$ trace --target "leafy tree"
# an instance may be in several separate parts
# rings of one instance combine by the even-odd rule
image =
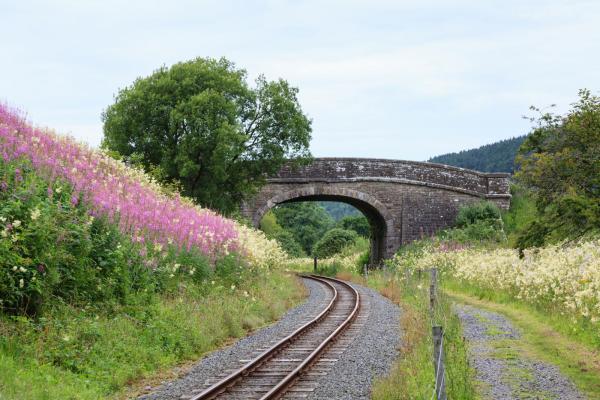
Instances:
[[[321,239],[314,245],[313,255],[320,258],[327,258],[339,253],[346,247],[355,243],[357,239],[357,235],[354,231],[337,228],[333,228],[325,233]]]
[[[347,230],[351,230],[357,233],[357,234],[366,238],[370,237],[371,228],[367,218],[362,215],[357,216],[347,216],[338,221],[337,226],[343,229]]]
[[[292,257],[302,257],[306,255],[302,247],[298,242],[295,237],[290,231],[286,230],[280,226],[274,213],[273,210],[271,210],[265,214],[260,222],[260,228],[269,238],[277,240],[281,247]]]
[[[307,254],[311,254],[313,246],[324,234],[328,230],[333,226],[334,222],[327,212],[321,206],[314,202],[298,202],[280,205],[272,210],[276,216],[278,224],[286,230],[292,233],[295,238]]]
[[[307,161],[310,155],[311,122],[302,111],[297,98],[298,90],[283,80],[268,81],[261,75],[257,80],[254,89],[247,84],[245,70],[236,68],[233,63],[223,58],[218,60],[199,58],[176,64],[169,68],[162,67],[149,76],[137,79],[131,86],[119,91],[114,104],[108,107],[103,114],[104,134],[103,147],[117,152],[128,158],[138,161],[145,169],[166,182],[180,182],[183,192],[205,206],[227,213],[233,211],[244,198],[257,190],[267,175],[276,173],[285,162],[297,165]]]
[[[579,101],[573,104],[571,110],[564,116],[545,113],[532,121],[537,121],[537,125],[520,148],[517,160],[520,168],[516,176],[521,183],[532,189],[536,196],[536,206],[539,216],[538,220],[532,223],[520,238],[518,244],[520,248],[538,245],[567,238],[575,239],[589,232],[600,230],[600,97],[591,94],[590,90],[580,90]],[[541,110],[532,107],[536,112]]]

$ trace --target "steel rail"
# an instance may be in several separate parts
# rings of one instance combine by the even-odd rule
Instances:
[[[313,276],[312,277],[322,281],[325,279],[331,280],[343,285],[350,289],[354,293],[355,299],[355,304],[353,310],[343,322],[324,340],[313,350],[311,354],[307,357],[292,371],[267,393],[259,399],[264,400],[276,399],[283,395],[288,388],[295,382],[305,370],[309,368],[311,364],[317,360],[320,355],[324,352],[327,347],[355,318],[357,316],[360,305],[360,295],[351,285],[338,279]]]
[[[292,333],[284,338],[252,360],[243,366],[236,370],[226,377],[222,379],[200,393],[190,398],[190,400],[208,400],[213,398],[225,391],[230,387],[235,385],[236,382],[246,376],[255,369],[259,367],[272,357],[278,353],[309,329],[321,321],[332,309],[339,298],[338,293],[335,287],[327,281],[314,276],[304,276],[307,278],[319,281],[327,286],[333,293],[333,297],[325,309],[310,321],[300,327]]]

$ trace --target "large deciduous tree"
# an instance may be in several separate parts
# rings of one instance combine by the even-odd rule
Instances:
[[[102,117],[104,124],[104,147],[140,164],[166,182],[177,182],[185,194],[194,198],[201,204],[228,213],[234,211],[243,199],[257,190],[268,175],[276,173],[284,163],[300,164],[310,159],[309,144],[311,136],[311,122],[303,112],[297,98],[298,90],[283,80],[267,81],[262,75],[257,79],[255,87],[250,87],[246,80],[246,72],[224,58],[218,60],[199,58],[176,64],[169,68],[162,67],[146,78],[139,78],[130,86],[119,91],[114,103],[105,110]]]
[[[587,90],[581,90],[579,100],[565,116],[559,116],[547,113],[542,115],[536,126],[521,147],[517,158],[520,168],[517,174],[518,179],[536,192],[537,207],[540,218],[531,225],[522,236],[519,244],[521,248],[567,238],[576,238],[591,231],[600,230],[600,97],[593,95]]]

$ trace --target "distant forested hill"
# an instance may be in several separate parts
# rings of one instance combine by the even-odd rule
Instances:
[[[482,146],[478,148],[468,150],[464,150],[457,153],[450,153],[430,158],[429,162],[439,163],[486,172],[507,172],[512,173],[514,170],[514,160],[519,147],[523,142],[526,136],[525,135]]]
[[[339,202],[321,201],[319,203],[336,222],[347,216],[354,216],[361,215],[360,211],[348,204]]]

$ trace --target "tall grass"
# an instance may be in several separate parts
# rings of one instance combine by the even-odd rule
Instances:
[[[233,338],[237,338],[280,317],[285,310],[299,301],[305,295],[294,276],[278,273],[263,272],[245,276],[239,287],[218,277],[204,285],[189,282],[176,294],[154,296],[144,304],[124,306],[107,313],[91,308],[77,308],[66,305],[56,307],[42,318],[35,320],[22,317],[0,316],[0,398],[4,400],[31,399],[91,399],[120,397],[125,389],[145,387],[144,379],[188,360],[196,359]]]
[[[504,227],[508,240],[509,247],[516,247],[518,237],[538,216],[537,210],[533,193],[518,184],[514,184],[510,186],[512,197],[509,211],[503,213],[502,218],[504,223]]]
[[[431,329],[432,325],[442,325],[444,329],[444,354],[446,362],[446,377],[448,398],[471,400],[476,397],[473,381],[474,373],[468,362],[467,346],[463,339],[462,331],[459,319],[452,310],[450,301],[442,290],[438,290],[438,301],[433,315],[429,309],[429,276],[425,273],[417,273],[400,276],[396,271],[375,270],[370,273],[367,279],[350,272],[340,273],[338,277],[364,284],[377,290],[383,295],[401,307],[401,339],[400,356],[389,374],[375,381],[372,390],[372,398],[378,400],[398,400],[419,399],[430,400],[434,389],[434,380],[433,347]]]

